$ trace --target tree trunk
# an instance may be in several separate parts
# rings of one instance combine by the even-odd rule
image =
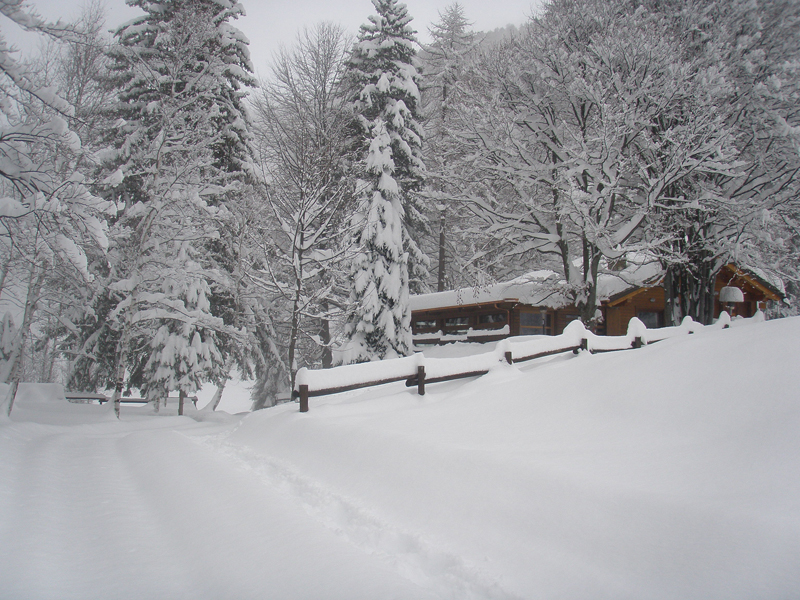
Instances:
[[[20,380],[20,367],[23,349],[28,337],[33,318],[39,299],[39,292],[46,273],[45,265],[34,264],[29,281],[22,323],[13,342],[11,352],[0,373],[0,381],[7,383]]]
[[[228,379],[226,376],[217,387],[217,389],[209,405],[212,411],[216,411],[221,401],[222,395],[226,386]]]
[[[295,362],[295,356],[297,340],[299,335],[300,315],[300,296],[301,292],[299,281],[295,293],[295,297],[293,301],[291,326],[288,353],[288,358],[290,373],[290,384],[293,388],[297,369]]]
[[[663,285],[665,296],[665,326],[675,326],[679,324],[682,319],[680,312],[680,307],[677,301],[675,286],[675,279],[672,266],[666,267]]]
[[[329,368],[333,366],[333,354],[331,348],[331,341],[330,320],[329,313],[330,307],[329,303],[326,301],[321,304],[325,315],[322,321],[320,331],[320,337],[324,345],[322,351],[322,355],[321,359],[323,368]]]
[[[443,210],[440,217],[439,248],[437,290],[439,292],[445,291],[446,271],[446,259],[445,236],[446,220],[445,213]]]
[[[671,266],[667,268],[664,285],[666,300],[665,318],[674,325],[678,324],[679,320],[686,316],[690,316],[696,321],[706,325],[710,324],[718,316],[713,314],[716,273],[709,262],[703,262],[695,269],[676,266]]]
[[[7,396],[7,400],[6,417],[10,417],[17,391],[19,382],[14,380],[10,386],[9,391]]]
[[[12,261],[13,255],[13,242],[12,244],[9,253],[8,259],[5,262],[0,270],[0,295],[4,289],[5,285],[5,281]]]
[[[129,327],[123,324],[125,328],[122,333],[118,341],[116,352],[116,378],[114,392],[112,399],[116,418],[120,419],[120,400],[124,384],[125,372],[127,360],[127,350],[130,338]]]
[[[123,360],[118,358],[116,370],[117,369],[115,385],[112,401],[116,418],[120,419],[120,400],[124,383],[124,377],[125,369]]]

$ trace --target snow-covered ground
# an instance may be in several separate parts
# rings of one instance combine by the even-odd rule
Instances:
[[[672,338],[635,351],[595,355],[564,355],[496,369],[482,378],[431,385],[423,398],[401,383],[311,400],[311,412],[300,414],[295,403],[237,416],[193,410],[189,417],[153,416],[149,408],[123,407],[122,422],[115,421],[108,407],[66,404],[44,388],[23,390],[9,420],[0,422],[0,599],[182,598],[337,599],[513,598],[576,599],[797,598],[800,582],[800,321],[794,318]]]

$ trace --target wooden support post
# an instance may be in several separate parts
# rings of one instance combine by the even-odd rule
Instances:
[[[181,390],[179,392],[179,403],[178,414],[179,416],[183,416],[184,412],[184,404],[186,396],[185,391]]]
[[[588,349],[588,339],[586,338],[582,338],[580,344],[578,348],[573,350],[573,353],[577,355],[581,350],[585,350],[584,351]]]
[[[308,385],[304,384],[299,386],[299,392],[300,412],[308,412],[309,408],[308,400],[309,398],[309,392]]]
[[[643,345],[643,341],[641,337],[637,336],[638,337],[635,337],[632,343],[632,347],[635,349],[641,348]]]
[[[512,352],[510,351],[506,351],[505,354],[505,358],[506,362],[510,365],[513,365],[513,359]]]
[[[417,371],[417,387],[418,395],[423,396],[425,395],[425,366],[418,366]]]

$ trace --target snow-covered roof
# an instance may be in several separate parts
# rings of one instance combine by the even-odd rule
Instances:
[[[761,280],[761,283],[773,288],[773,291],[777,292],[781,296],[786,296],[786,292],[784,282],[777,276],[762,269],[745,264],[741,266],[739,270],[752,275]]]
[[[563,281],[555,272],[546,270],[532,272],[510,281],[494,284],[412,296],[410,302],[412,311],[497,302],[508,300],[518,301],[526,304],[556,307],[568,305],[569,301],[559,290],[563,285]]]
[[[508,301],[513,301],[532,306],[545,306],[551,308],[560,308],[571,305],[572,301],[565,292],[566,282],[560,275],[550,270],[538,270],[526,274],[507,282],[412,296],[410,302],[412,311],[428,310],[470,305]],[[598,278],[598,299],[604,300],[634,288],[658,283],[661,273],[660,265],[656,262],[647,262],[641,263],[629,261],[625,268],[617,272],[602,273]]]

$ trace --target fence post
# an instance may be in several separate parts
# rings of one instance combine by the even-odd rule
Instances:
[[[182,416],[184,412],[184,404],[186,396],[186,394],[184,390],[180,390],[179,393],[179,405],[178,416]]]
[[[641,348],[643,344],[643,340],[640,336],[636,336],[638,337],[635,337],[632,343],[632,347],[635,349]]]
[[[577,355],[581,350],[585,350],[584,351],[588,349],[588,338],[585,337],[581,339],[580,344],[578,348],[573,350],[573,354]]]
[[[423,396],[425,395],[425,366],[418,366],[417,371],[417,387],[418,395]]]
[[[308,385],[302,383],[299,387],[299,392],[300,412],[308,412],[309,408],[308,403],[309,396],[309,392]]]
[[[510,365],[513,365],[513,361],[512,352],[510,351],[506,351],[505,354],[505,358],[506,362]]]

